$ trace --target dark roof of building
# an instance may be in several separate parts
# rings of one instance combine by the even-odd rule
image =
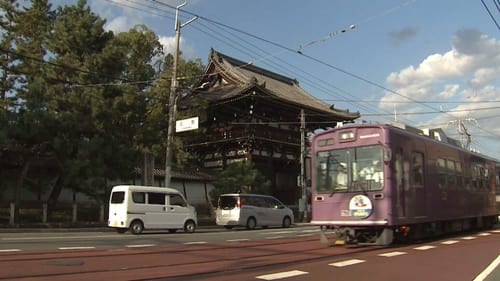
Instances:
[[[250,87],[258,87],[268,94],[273,96],[274,98],[290,104],[294,104],[298,107],[336,116],[346,120],[353,120],[360,117],[359,112],[350,112],[347,110],[336,109],[332,106],[312,96],[299,86],[299,82],[295,79],[290,78],[267,70],[256,66],[251,62],[244,62],[211,49],[209,58],[205,75],[194,88],[204,89],[198,92],[203,94],[209,100],[222,100],[235,98],[246,92]],[[228,83],[214,87],[214,80],[219,74]]]

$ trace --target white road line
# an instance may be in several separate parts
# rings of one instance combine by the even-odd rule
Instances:
[[[453,240],[449,240],[441,242],[441,244],[447,245],[451,245],[457,243],[458,243],[461,241]]]
[[[472,240],[477,238],[478,237],[469,236],[465,236],[467,237],[463,237],[460,239],[467,240]]]
[[[123,237],[123,235],[90,235],[88,236],[61,236],[41,237],[12,237],[0,238],[0,240],[5,241],[27,240],[51,240],[70,239],[76,239],[74,240],[81,239],[102,238],[106,238]]]
[[[490,231],[493,233],[500,233],[500,230],[492,230],[494,231]]]
[[[432,249],[437,247],[435,246],[427,245],[423,245],[425,246],[422,246],[414,248],[416,250],[427,250]]]
[[[478,234],[478,236],[489,236],[492,234],[490,233],[485,232],[483,233]]]
[[[250,241],[250,239],[233,239],[229,240],[225,240],[228,242],[237,242]]]
[[[316,229],[312,230],[304,230],[300,232],[302,232],[306,233],[315,232],[320,232],[320,229]]]
[[[315,235],[311,233],[307,233],[305,234],[301,234],[295,235],[298,237],[306,237]]]
[[[186,245],[192,245],[203,244],[207,244],[207,242],[203,241],[199,241],[197,242],[187,242],[183,244]]]
[[[283,236],[272,236],[268,237],[265,237],[265,239],[280,239],[285,237]]]
[[[131,248],[135,248],[148,247],[152,247],[157,245],[153,244],[138,244],[136,245],[126,245],[126,247]]]
[[[270,234],[272,235],[277,234],[285,234],[295,232],[293,231],[275,231],[273,232],[267,232],[263,234],[268,235]]]
[[[387,257],[392,257],[406,254],[408,253],[404,252],[395,251],[393,252],[383,253],[378,255],[378,256]]]
[[[360,263],[366,262],[364,261],[366,260],[352,259],[351,260],[347,260],[339,262],[332,263],[328,264],[329,266],[342,267],[353,265]]]
[[[17,252],[22,250],[18,249],[3,249],[1,250],[0,251],[1,253],[10,252]]]
[[[87,247],[83,246],[78,247],[79,246],[75,247],[60,247],[57,249],[62,250],[78,250],[91,249],[95,249],[95,247],[91,246]]]
[[[490,263],[486,269],[482,271],[479,275],[474,278],[473,281],[482,281],[486,279],[491,272],[493,272],[500,263],[500,255],[498,255],[495,260]]]
[[[289,271],[276,273],[264,275],[256,276],[256,279],[267,280],[274,280],[292,277],[301,275],[308,274],[308,272],[297,270],[291,270],[293,271]]]

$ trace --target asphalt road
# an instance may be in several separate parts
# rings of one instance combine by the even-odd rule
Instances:
[[[495,230],[472,233],[406,245],[393,245],[389,247],[355,246],[329,247],[319,242],[318,228],[305,225],[299,225],[288,229],[274,228],[249,231],[243,229],[230,231],[217,228],[202,228],[194,234],[159,232],[149,232],[142,235],[118,234],[109,231],[75,232],[56,232],[0,233],[0,280],[180,280],[282,280],[286,281],[309,280],[349,280],[366,281],[399,280],[411,281],[458,280],[493,281],[498,280],[500,256],[500,230]]]

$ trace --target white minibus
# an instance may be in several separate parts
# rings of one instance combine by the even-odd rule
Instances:
[[[253,229],[257,226],[267,227],[270,226],[281,226],[287,228],[294,223],[294,218],[293,211],[276,198],[268,195],[250,194],[224,194],[219,196],[218,201],[218,207],[216,211],[216,224],[224,227],[230,229],[236,226],[243,226],[249,229]]]
[[[109,204],[109,215],[108,226],[116,229],[118,233],[123,233],[129,230],[134,234],[139,234],[145,229],[168,229],[168,231],[173,233],[182,228],[185,232],[192,233],[195,231],[197,224],[197,216],[195,208],[189,205],[181,193],[177,190],[172,188],[128,185],[120,185],[113,187],[110,197]]]

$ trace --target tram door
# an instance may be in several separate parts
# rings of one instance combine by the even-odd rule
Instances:
[[[394,170],[395,178],[396,202],[396,213],[397,217],[401,218],[406,217],[406,193],[405,187],[403,158],[402,149],[395,155]]]
[[[420,152],[416,152],[412,152],[411,167],[411,176],[410,180],[414,194],[415,202],[415,217],[423,217],[427,215],[426,192],[424,181],[424,154]]]

